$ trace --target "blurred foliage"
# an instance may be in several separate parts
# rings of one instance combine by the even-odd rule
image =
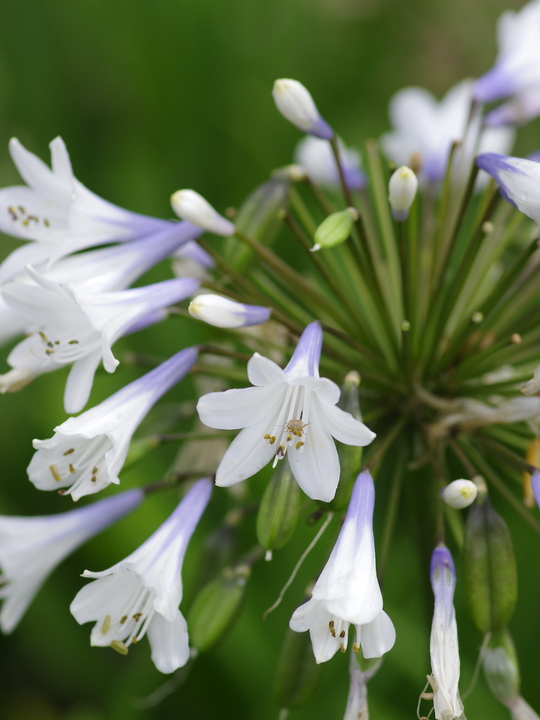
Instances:
[[[299,133],[275,112],[270,92],[274,78],[285,76],[300,80],[310,89],[322,113],[350,145],[388,129],[387,104],[391,94],[406,85],[423,85],[439,96],[464,76],[479,75],[490,67],[495,55],[495,23],[499,13],[522,2],[498,0],[409,0],[205,0],[19,0],[2,5],[0,42],[0,186],[19,183],[7,151],[7,140],[14,135],[45,160],[48,142],[60,134],[66,141],[77,177],[98,194],[126,208],[170,218],[169,195],[178,188],[194,187],[220,210],[237,204],[276,167],[290,162]],[[263,623],[262,612],[270,606],[314,532],[301,518],[293,540],[295,550],[254,567],[242,618],[218,649],[197,659],[187,679],[163,676],[152,666],[146,641],[126,658],[89,645],[89,626],[77,626],[67,609],[82,582],[79,576],[83,569],[102,570],[130,552],[146,538],[171,511],[172,493],[149,498],[143,508],[90,542],[64,564],[46,584],[13,636],[0,640],[4,666],[0,711],[3,720],[142,720],[174,716],[204,720],[220,717],[275,719],[279,713],[273,698],[274,671],[288,618],[323,561],[333,539],[330,529],[303,568],[280,608]],[[429,667],[428,644],[432,599],[427,581],[416,562],[416,537],[405,537],[393,548],[386,574],[385,605],[397,628],[398,642],[369,687],[372,718],[411,719]],[[4,477],[0,491],[1,514],[42,514],[69,509],[69,501],[33,490],[23,470],[31,457],[31,439],[50,437],[52,427],[65,419],[61,403],[65,372],[42,377],[21,393],[2,397],[0,420]],[[524,695],[533,706],[540,707],[540,689],[537,682],[539,618],[522,612],[536,606],[540,592],[540,573],[530,570],[537,557],[537,538],[510,515],[521,581],[517,612],[511,626],[522,668]],[[347,657],[338,656],[323,668],[322,683],[306,707],[292,718],[342,718],[348,686]],[[164,357],[198,339],[199,328],[175,318],[168,320],[167,332],[155,327],[129,340],[129,347]],[[463,655],[462,688],[466,689],[482,639],[466,615],[462,571],[458,568],[457,611]],[[217,491],[186,558],[185,592],[196,579],[203,536],[214,530],[229,506],[226,492]],[[159,480],[174,457],[175,448],[165,446],[122,474],[123,487]],[[507,711],[495,703],[482,679],[466,703],[468,718],[505,719]],[[113,378],[100,372],[92,396],[92,405],[140,374],[139,369],[122,365]],[[520,132],[518,154],[539,149],[538,121]],[[404,498],[402,511],[414,511],[423,522],[417,494]],[[176,684],[182,686],[152,707],[156,691],[164,693]],[[385,500],[379,496],[376,511],[376,538]],[[165,264],[151,274],[152,279],[171,275]],[[183,396],[178,388],[167,395],[169,403]],[[18,244],[5,237],[3,255]],[[245,530],[247,537],[255,538],[254,519]],[[128,343],[116,345],[120,356]],[[389,464],[380,472],[393,473]]]

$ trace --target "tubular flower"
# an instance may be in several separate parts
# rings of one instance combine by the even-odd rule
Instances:
[[[328,379],[319,377],[318,368],[322,344],[322,330],[317,322],[306,326],[288,366],[283,370],[274,362],[255,353],[248,363],[248,378],[255,387],[208,394],[199,399],[197,407],[202,422],[211,428],[230,429],[244,428],[228,448],[217,470],[216,485],[229,486],[252,476],[274,458],[274,465],[288,453],[291,469],[297,482],[309,497],[327,502],[334,497],[338,482],[340,469],[338,455],[332,437],[348,445],[365,446],[376,436],[362,423],[336,407],[340,394],[338,386]]]
[[[487,153],[477,156],[477,165],[494,178],[500,186],[500,191],[505,199],[534,221],[540,224],[540,163],[530,160],[493,153]]]
[[[35,595],[48,576],[60,562],[85,542],[138,506],[144,498],[143,490],[134,489],[80,508],[64,513],[47,516],[27,517],[12,517],[0,516],[0,560],[1,576],[0,597],[4,600],[0,618],[0,625],[4,633],[9,633],[15,628]]]
[[[3,287],[3,295],[9,306],[33,322],[35,332],[16,346],[9,355],[8,364],[14,369],[0,377],[0,390],[4,392],[17,389],[41,374],[53,371],[64,365],[73,363],[66,386],[64,401],[66,412],[73,413],[80,411],[87,402],[98,364],[102,359],[105,370],[112,374],[119,363],[112,353],[111,346],[120,337],[147,320],[154,321],[156,311],[187,297],[197,289],[199,283],[192,279],[175,279],[144,287],[109,293],[90,293],[55,282],[28,269],[36,285],[12,282]]]
[[[182,598],[181,568],[188,543],[210,498],[212,487],[210,480],[202,479],[192,487],[172,514],[151,537],[129,556],[109,569],[99,572],[84,571],[83,577],[97,578],[79,591],[69,608],[78,623],[96,622],[91,633],[91,645],[105,647],[109,646],[123,654],[127,654],[128,647],[148,635],[152,651],[152,660],[161,672],[170,673],[185,664],[189,658],[189,642],[186,622],[178,607]]]
[[[491,70],[476,81],[474,88],[474,97],[481,102],[490,102],[519,92],[540,84],[540,0],[533,0],[518,11],[506,11],[500,17],[498,23],[498,33],[499,53],[494,66]]]
[[[381,136],[381,145],[388,158],[400,165],[412,166],[422,182],[439,182],[443,180],[452,143],[464,138],[472,95],[472,81],[464,80],[449,90],[439,103],[433,95],[423,88],[415,87],[404,88],[394,95],[391,101],[389,110],[390,118],[394,130]],[[509,128],[491,128],[483,132],[480,141],[481,151],[505,152],[509,150],[513,140],[513,130]],[[475,126],[470,129],[468,135],[472,141],[467,142],[463,151],[467,164],[471,163],[476,151],[475,140],[478,134],[480,118],[478,116]]]
[[[10,142],[10,153],[21,175],[28,185],[10,187],[0,190],[0,230],[25,240],[36,241],[12,253],[8,262],[12,272],[20,271],[29,263],[36,266],[43,262],[52,261],[81,249],[109,242],[131,240],[165,232],[186,234],[193,238],[200,232],[197,227],[150,217],[127,211],[104,200],[87,189],[74,177],[68,153],[63,140],[58,137],[50,143],[52,166],[51,170],[37,157],[25,149],[15,137]],[[7,279],[6,271],[3,267],[0,277]]]
[[[453,600],[455,585],[455,569],[451,554],[444,545],[439,545],[432,554],[430,573],[432,586],[435,598],[435,603],[430,642],[430,650],[432,673],[427,678],[432,687],[435,716],[437,720],[452,720],[464,717],[464,709],[460,697],[458,687],[460,672],[460,665],[457,630]]]
[[[340,648],[343,652],[347,649],[349,625],[354,624],[356,631],[355,653],[361,645],[364,658],[380,657],[391,649],[395,641],[395,630],[392,622],[383,609],[383,601],[376,573],[375,553],[372,520],[375,496],[373,480],[369,472],[364,471],[357,477],[344,523],[330,557],[312,590],[312,598],[294,612],[289,624],[292,631],[303,632],[309,630],[315,657],[317,663],[328,661]]]
[[[37,451],[28,468],[29,478],[38,489],[49,490],[69,488],[65,493],[71,495],[74,501],[85,495],[96,493],[112,483],[119,484],[118,474],[125,460],[133,433],[149,410],[164,393],[185,376],[195,362],[198,353],[196,348],[188,348],[178,353],[161,365],[76,418],[71,418],[56,428],[54,437],[47,440],[34,440],[33,444]]]

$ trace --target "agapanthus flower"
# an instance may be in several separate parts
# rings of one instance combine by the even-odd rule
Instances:
[[[357,477],[344,523],[330,556],[312,591],[312,598],[295,611],[289,624],[293,631],[304,632],[309,630],[315,658],[318,663],[329,660],[340,648],[343,652],[347,649],[349,625],[354,625],[356,631],[355,652],[361,647],[364,658],[380,657],[391,649],[395,641],[395,630],[392,622],[383,609],[383,600],[377,578],[373,529],[372,523],[375,495],[373,480],[369,472],[364,471]]]
[[[96,493],[112,483],[119,484],[118,475],[125,461],[132,435],[149,410],[165,392],[185,376],[197,359],[197,348],[189,348],[181,351],[153,370],[120,390],[101,403],[76,418],[70,418],[55,429],[55,435],[47,440],[34,440],[33,444],[37,451],[33,457],[28,468],[29,478],[38,489],[50,490],[69,488],[64,494],[69,494],[76,500],[85,495]]]
[[[477,156],[477,165],[484,170],[496,180],[500,187],[500,191],[504,198],[535,222],[540,223],[540,163],[530,160],[493,153],[487,153]]]
[[[13,252],[8,263],[13,275],[29,263],[36,266],[43,262],[54,260],[81,249],[110,242],[131,240],[164,232],[188,234],[195,238],[199,232],[198,228],[127,211],[104,200],[87,189],[74,177],[68,153],[62,139],[58,137],[50,143],[52,169],[27,150],[14,137],[10,142],[10,153],[27,186],[14,186],[0,190],[0,230],[25,240],[35,241]],[[3,267],[1,277],[7,279],[7,269]]]
[[[472,81],[464,80],[449,90],[440,102],[427,90],[417,87],[404,88],[394,95],[391,101],[389,111],[391,123],[394,129],[381,137],[381,145],[388,158],[399,164],[413,167],[422,181],[439,182],[444,178],[451,148],[453,141],[463,141],[469,115],[472,96]],[[509,128],[490,128],[484,131],[480,139],[480,151],[508,152],[513,140],[513,130]],[[464,157],[462,164],[469,166],[476,151],[475,143],[480,127],[480,116],[473,119],[474,125],[467,134],[468,140],[462,152]]]
[[[456,579],[454,565],[451,554],[444,545],[439,545],[432,554],[430,574],[435,601],[430,643],[431,673],[427,678],[432,687],[435,716],[437,720],[452,720],[464,717],[464,710],[458,687],[460,672],[460,663],[457,630],[453,600]]]
[[[474,97],[481,102],[488,102],[512,95],[540,84],[540,0],[533,0],[517,11],[506,11],[500,16],[497,28],[499,51],[494,67],[475,82]]]
[[[172,514],[149,539],[125,559],[106,570],[99,572],[84,571],[83,576],[96,579],[79,591],[69,608],[78,623],[95,622],[91,635],[91,645],[112,648],[123,654],[127,653],[129,646],[139,641],[148,633],[153,661],[160,672],[170,673],[186,663],[190,655],[187,624],[179,609],[182,596],[181,568],[188,543],[210,498],[212,487],[210,480],[204,479],[197,482],[188,492]]]
[[[255,306],[237,302],[224,297],[212,294],[205,294],[195,297],[191,302],[188,309],[192,316],[214,326],[225,328],[235,328],[258,325],[268,321],[271,313],[270,309],[260,306]]]
[[[25,517],[0,516],[0,598],[4,599],[0,617],[0,625],[4,633],[10,633],[18,623],[37,592],[53,569],[79,546],[138,506],[144,497],[143,490],[134,489],[69,512],[47,516]]]
[[[236,229],[235,225],[221,215],[198,193],[191,189],[185,189],[175,192],[171,197],[171,205],[175,213],[181,218],[200,228],[219,235],[226,236],[234,235]]]
[[[330,140],[335,136],[332,129],[320,114],[311,95],[305,86],[293,79],[283,78],[275,81],[272,93],[274,101],[278,110],[287,120],[306,133],[325,140]]]
[[[349,691],[345,713],[343,720],[368,720],[369,716],[367,683],[376,674],[383,660],[376,661],[374,665],[364,671],[359,668],[357,659],[353,653],[351,653],[349,666],[350,682]]]
[[[335,158],[328,141],[311,136],[306,136],[297,145],[294,156],[295,162],[304,169],[308,176],[315,182],[324,186],[338,188],[340,184],[340,180]],[[339,139],[340,158],[345,179],[348,186],[351,190],[358,190],[365,186],[366,182],[365,176],[361,169],[361,160],[360,155],[355,149],[346,147]]]
[[[523,91],[510,98],[507,102],[493,109],[485,116],[484,120],[485,124],[490,126],[507,125],[521,125],[537,117],[540,113],[540,84]]]
[[[274,458],[274,465],[287,454],[296,481],[309,497],[327,502],[334,497],[339,479],[340,465],[333,438],[348,445],[365,446],[373,440],[375,434],[349,414],[336,407],[340,394],[338,386],[328,379],[319,377],[318,369],[322,343],[322,333],[319,323],[313,322],[305,329],[290,361],[284,370],[271,360],[255,353],[248,363],[248,378],[255,387],[208,394],[199,399],[197,407],[202,422],[211,428],[232,429],[244,428],[230,445],[217,470],[216,485],[229,486],[252,476]]]
[[[199,285],[195,279],[174,279],[144,287],[108,293],[92,293],[55,282],[29,269],[35,285],[13,282],[6,284],[2,290],[4,298],[12,309],[27,317],[33,324],[35,331],[13,349],[8,358],[8,364],[14,369],[0,377],[1,392],[17,389],[39,375],[73,363],[66,385],[64,400],[66,412],[73,413],[80,411],[87,402],[97,367],[101,360],[106,371],[112,373],[119,363],[112,353],[111,346],[117,339],[131,330],[138,323],[144,323],[158,311],[193,294]]]

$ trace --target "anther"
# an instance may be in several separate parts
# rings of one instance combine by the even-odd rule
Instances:
[[[79,341],[75,339],[73,340],[68,341],[68,344],[72,345],[74,344],[78,344],[79,342]]]
[[[15,221],[19,218],[18,217],[13,206],[9,206],[8,208],[8,212],[13,220]]]
[[[305,443],[301,441],[298,441],[300,442],[296,443],[295,447],[298,451],[301,447],[303,447]]]
[[[353,645],[353,650],[356,655],[359,651],[359,644],[355,642]]]
[[[106,615],[102,626],[102,633],[105,634],[107,633],[110,627],[111,616],[110,615]]]
[[[128,617],[129,616],[126,615],[122,616],[121,621],[120,619],[120,624],[124,624]]]
[[[339,637],[343,639],[345,636],[346,635],[345,630],[342,630],[339,636]]]
[[[75,450],[75,448],[71,448],[69,449],[62,454],[65,456],[72,454]]]
[[[129,650],[127,646],[122,642],[118,640],[113,640],[110,645],[111,648],[117,652],[122,655],[127,655]]]
[[[55,464],[49,465],[49,469],[53,477],[56,482],[60,482],[62,479],[57,467]]]
[[[69,471],[72,475],[73,474],[76,472],[74,466],[71,464],[69,464]]]
[[[340,643],[340,651],[343,653],[347,652],[346,651],[344,644],[345,643]]]
[[[138,622],[141,616],[142,616],[142,612],[138,612],[132,616],[135,621]]]
[[[99,467],[94,466],[94,468],[92,470],[92,474],[95,475],[97,474],[99,469],[97,468]]]
[[[26,213],[26,212],[25,208],[21,205],[20,206],[19,204],[18,209],[24,216]]]
[[[96,476],[94,474],[91,478],[91,482],[96,482],[97,480]]]

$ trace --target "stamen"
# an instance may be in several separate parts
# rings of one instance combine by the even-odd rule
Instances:
[[[49,469],[53,477],[56,482],[61,482],[62,480],[62,476],[61,476],[57,467],[55,464],[49,465]]]
[[[358,654],[359,650],[359,644],[355,642],[353,645],[353,649],[354,653]]]
[[[138,622],[143,613],[142,612],[138,612],[132,616],[135,621]]]
[[[74,474],[76,472],[74,466],[71,464],[68,465],[70,473]]]
[[[121,618],[120,623],[120,624],[124,624],[126,621],[128,617],[129,616],[125,615]]]
[[[128,647],[122,642],[118,640],[113,640],[110,645],[111,648],[117,652],[122,655],[127,655],[129,651]]]
[[[340,651],[343,653],[347,652],[346,651],[345,647],[343,642],[341,643],[340,644]]]
[[[71,448],[69,449],[62,454],[65,456],[66,456],[73,453],[75,450],[75,448]]]
[[[106,615],[102,626],[102,633],[106,635],[110,627],[111,616],[110,615]]]

